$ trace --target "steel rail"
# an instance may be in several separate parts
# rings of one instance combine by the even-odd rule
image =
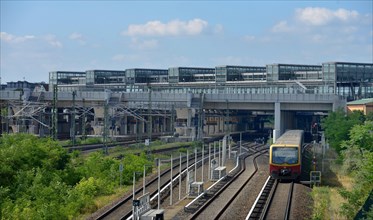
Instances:
[[[222,215],[227,209],[231,204],[236,197],[240,194],[245,187],[250,181],[257,172],[258,170],[257,162],[256,161],[257,157],[258,157],[264,154],[266,152],[262,152],[260,153],[254,157],[254,165],[255,169],[254,171],[239,189],[234,195],[234,196],[229,199],[229,200],[224,206],[218,213],[216,217],[216,218],[220,218]],[[245,166],[244,164],[245,168],[246,168],[246,163]]]
[[[212,202],[229,186],[238,176],[242,174],[245,170],[246,169],[244,160],[248,157],[258,153],[262,151],[265,151],[262,153],[266,153],[264,152],[268,150],[267,149],[263,149],[260,151],[254,152],[250,154],[245,154],[243,159],[240,159],[240,164],[241,168],[237,173],[233,175],[231,179],[223,186],[197,210],[194,213],[190,218],[191,219],[196,219]]]
[[[283,219],[288,220],[289,220],[291,207],[292,198],[294,185],[294,181],[292,181],[290,186],[289,191],[287,202],[285,216],[285,218]]]
[[[266,181],[258,195],[254,203],[245,219],[247,220],[252,219],[264,219],[265,217],[273,197],[278,181],[274,179],[269,176]]]

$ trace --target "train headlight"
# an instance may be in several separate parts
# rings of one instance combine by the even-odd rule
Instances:
[[[280,171],[280,175],[282,176],[286,176],[290,175],[291,171],[290,169],[286,168],[282,168]]]

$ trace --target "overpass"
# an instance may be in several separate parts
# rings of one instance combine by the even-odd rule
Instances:
[[[52,116],[55,108],[57,112],[58,125],[56,127],[59,133],[64,133],[69,136],[86,134],[97,135],[103,135],[108,134],[114,136],[137,134],[144,135],[154,132],[169,133],[175,131],[181,135],[193,139],[200,138],[205,134],[209,135],[223,132],[247,130],[248,126],[241,122],[249,123],[246,118],[253,112],[269,113],[274,115],[274,127],[273,134],[274,140],[287,129],[296,128],[295,117],[299,112],[321,112],[326,113],[345,106],[346,100],[339,96],[334,94],[300,93],[296,91],[292,93],[241,93],[233,91],[202,93],[183,92],[175,93],[148,90],[148,91],[137,92],[87,91],[68,92],[58,91],[56,96],[51,92],[8,91],[3,89],[0,93],[0,99],[2,107],[2,132],[28,132],[43,136],[48,135],[53,127]]]

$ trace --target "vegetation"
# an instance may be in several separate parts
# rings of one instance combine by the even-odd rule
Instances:
[[[343,110],[344,109],[339,109],[334,112],[330,112],[328,117],[324,118],[322,121],[322,127],[325,132],[325,137],[327,138],[328,142],[332,148],[336,149],[337,152],[340,153],[342,149],[341,148],[341,143],[347,140],[349,136],[348,135],[351,128],[355,125],[363,124],[365,118],[361,111],[355,111],[347,116]]]
[[[329,188],[325,187],[316,187],[312,192],[312,196],[315,202],[316,201],[313,211],[312,219],[316,220],[320,220],[327,219],[328,216],[327,209],[329,207],[330,203],[330,193]]]
[[[57,142],[50,139],[42,139],[26,134],[18,134],[14,135],[4,135],[0,140],[0,219],[72,219],[84,213],[96,210],[97,206],[94,202],[94,198],[115,192],[119,185],[120,178],[119,167],[120,162],[124,164],[123,175],[123,183],[128,185],[132,184],[132,175],[134,171],[138,171],[143,169],[144,164],[149,164],[143,153],[139,156],[130,154],[126,154],[124,159],[120,160],[109,157],[105,157],[102,153],[93,153],[84,158],[79,156],[78,152],[68,154]]]
[[[90,137],[88,138],[76,138],[75,143],[77,145],[96,144],[104,143],[103,142],[101,137]],[[65,140],[67,141],[62,141],[60,142],[62,146],[66,146],[74,144],[72,142],[72,140]]]
[[[332,113],[324,119],[322,125],[325,130],[325,135],[331,147],[335,149],[338,153],[340,163],[335,171],[340,180],[344,178],[351,179],[351,187],[346,184],[340,184],[335,188],[326,187],[314,188],[313,195],[315,203],[313,219],[334,218],[330,216],[325,216],[326,210],[333,205],[333,201],[339,200],[338,218],[353,219],[366,201],[373,188],[373,122],[370,115],[365,116],[360,112],[354,112],[346,116],[343,111],[339,110]],[[370,207],[364,218],[368,218],[373,215],[373,207]],[[333,197],[340,197],[334,200]],[[337,194],[332,192],[337,190]],[[327,176],[324,178],[332,178]]]
[[[124,148],[120,146],[114,147],[116,148],[109,149],[109,152],[110,156],[115,157],[123,157],[125,153],[126,154],[139,154],[147,150],[147,147],[142,143],[137,143],[139,144],[134,144],[128,147]],[[192,145],[194,146],[196,142],[192,142],[172,143],[164,143],[160,141],[155,141],[150,144],[150,150],[166,149],[170,148],[179,147],[188,147]]]

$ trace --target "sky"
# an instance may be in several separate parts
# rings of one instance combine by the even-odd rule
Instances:
[[[208,1],[38,1],[16,1],[0,0],[0,65],[1,83],[22,80],[33,82],[48,82],[49,71],[82,71],[98,69],[113,70],[123,70],[133,68],[153,68],[166,69],[179,66],[194,67],[212,67],[225,65],[263,66],[274,63],[305,64],[320,65],[324,62],[335,61],[373,63],[373,25],[372,18],[373,8],[372,1]]]

